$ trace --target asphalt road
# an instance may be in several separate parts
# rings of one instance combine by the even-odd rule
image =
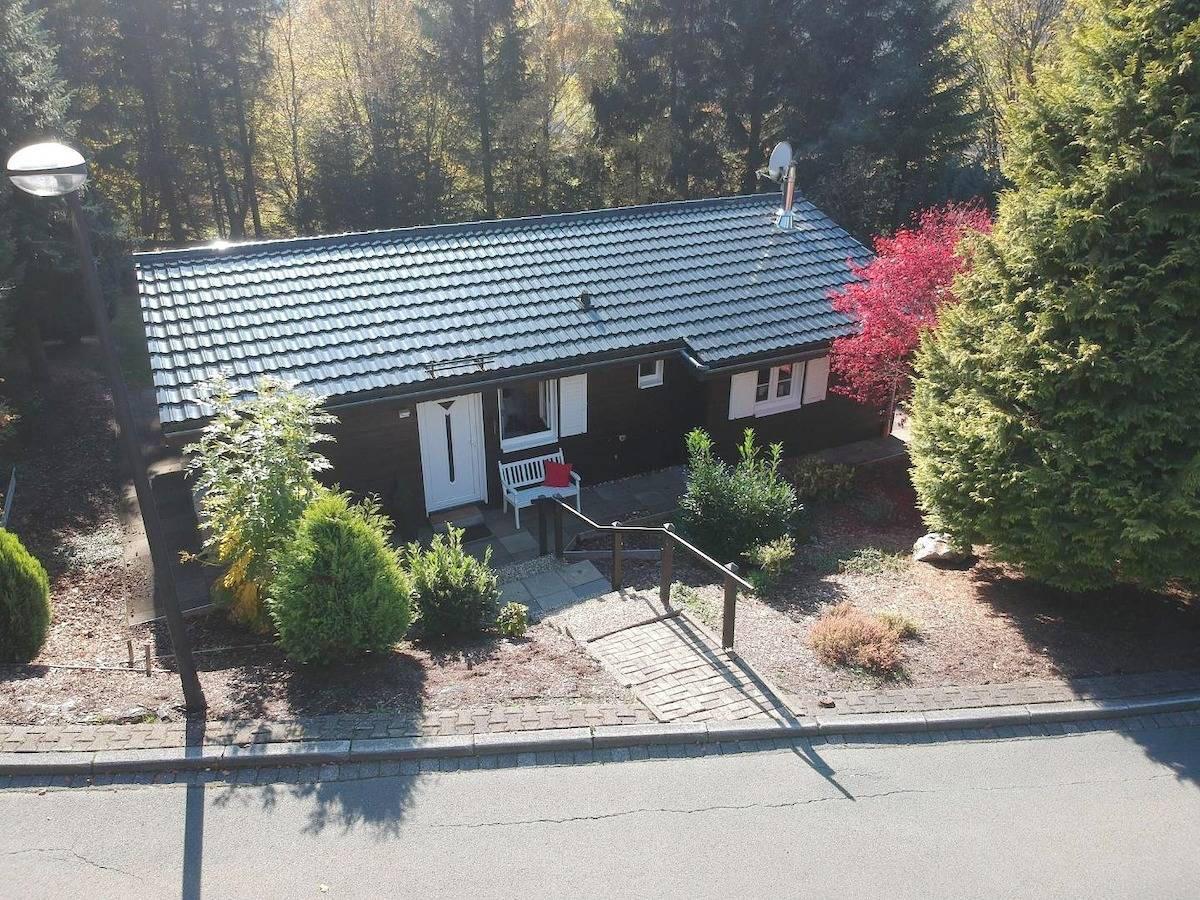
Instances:
[[[237,786],[222,784],[0,791],[0,894],[6,898],[515,896],[860,897],[1200,897],[1200,727],[1184,727],[1006,740],[890,746],[856,744],[710,757],[344,780],[305,785]]]

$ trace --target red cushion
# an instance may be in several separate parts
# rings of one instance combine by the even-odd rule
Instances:
[[[548,460],[545,464],[545,474],[544,485],[550,487],[568,487],[571,481],[572,464],[559,463]]]

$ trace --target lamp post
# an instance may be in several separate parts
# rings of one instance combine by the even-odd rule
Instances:
[[[102,295],[86,217],[77,193],[89,179],[83,156],[72,148],[58,143],[38,143],[19,149],[7,162],[7,176],[17,188],[36,197],[66,197],[76,241],[86,300],[89,306],[112,389],[114,408],[122,450],[132,471],[136,495],[143,520],[152,560],[156,585],[160,588],[168,630],[180,676],[187,710],[200,713],[206,705],[183,620],[162,527],[141,450],[138,445],[127,387],[120,368]]]

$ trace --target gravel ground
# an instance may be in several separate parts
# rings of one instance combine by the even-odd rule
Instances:
[[[806,698],[824,691],[869,689],[882,683],[870,674],[827,667],[816,659],[807,637],[812,624],[827,607],[847,599],[866,610],[901,610],[921,624],[921,637],[904,643],[907,660],[900,681],[916,686],[1004,683],[1029,678],[1062,678],[1200,667],[1200,607],[1193,596],[1118,590],[1073,596],[1022,578],[1017,572],[983,558],[958,570],[913,563],[907,554],[923,530],[903,467],[889,467],[861,476],[856,498],[814,512],[818,538],[799,552],[796,565],[767,597],[742,596],[738,602],[736,648],[748,661],[784,690]],[[719,624],[723,593],[708,572],[676,557],[676,579],[694,587],[700,612]],[[864,546],[906,555],[898,571],[851,575],[839,573],[838,561]],[[657,585],[658,565],[654,562],[626,563],[626,585],[650,589]],[[596,563],[607,573],[607,562]]]
[[[148,571],[123,556],[127,537],[118,512],[120,492],[109,395],[88,360],[86,347],[56,354],[52,382],[40,389],[42,401],[26,420],[13,529],[50,571],[54,620],[45,646],[30,666],[0,665],[0,721],[19,723],[115,721],[174,716],[182,700],[177,676],[158,665],[152,677],[126,669],[128,639],[134,642],[139,667],[147,644],[159,655],[171,652],[162,626],[128,626],[125,597],[149,590]],[[568,638],[550,627],[533,626],[522,641],[490,637],[446,647],[404,642],[392,653],[369,658],[356,665],[318,669],[293,665],[273,646],[213,615],[188,620],[212,717],[292,717],[297,715],[503,704],[632,700],[631,696]],[[14,392],[31,390],[17,373],[5,376]]]

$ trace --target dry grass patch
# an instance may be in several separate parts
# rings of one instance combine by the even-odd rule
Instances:
[[[842,601],[824,612],[812,627],[810,634],[811,643],[819,659],[828,666],[857,669],[888,677],[898,676],[903,666],[905,656],[900,641],[915,633],[916,623],[908,617],[865,613],[849,601]]]

